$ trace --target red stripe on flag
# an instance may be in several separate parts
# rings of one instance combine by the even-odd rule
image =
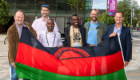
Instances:
[[[119,51],[116,53],[111,55],[105,56],[96,57],[78,58],[62,60],[57,59],[54,55],[49,54],[49,53],[30,46],[24,43],[19,43],[18,51],[17,54],[16,58],[16,62],[24,64],[28,66],[36,68],[42,70],[54,73],[66,75],[77,76],[94,76],[107,74],[115,72],[124,68],[124,65],[121,51]]]

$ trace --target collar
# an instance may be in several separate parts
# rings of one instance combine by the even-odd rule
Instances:
[[[97,24],[98,24],[96,29],[100,28],[99,20],[98,19]],[[92,22],[92,21],[91,20],[91,22]],[[90,23],[89,22],[89,24],[90,24]]]
[[[16,27],[21,28],[21,27],[19,27],[15,22]],[[25,24],[23,23],[22,23],[22,28]]]
[[[69,26],[74,28],[75,29],[79,29],[79,25],[78,24],[78,28],[75,28],[72,26],[74,25]]]
[[[116,29],[117,31],[123,29],[122,28],[122,26],[117,30],[116,25],[115,23],[114,29]]]
[[[54,30],[53,32],[48,32],[48,30],[44,31],[47,33],[45,34],[55,34]]]
[[[93,24],[98,24],[99,22],[98,20],[97,23],[95,23]],[[92,20],[89,22],[93,23],[92,21]]]
[[[44,21],[45,22],[42,17],[41,16],[41,21]],[[50,19],[48,15],[48,19],[46,20]]]

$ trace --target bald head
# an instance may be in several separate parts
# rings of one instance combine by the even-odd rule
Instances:
[[[47,22],[47,24],[46,24],[48,32],[53,32],[54,26],[55,26],[54,21],[53,19],[48,19]]]
[[[18,10],[14,13],[14,17],[15,16],[17,12],[22,12],[25,18],[25,14],[22,10]]]

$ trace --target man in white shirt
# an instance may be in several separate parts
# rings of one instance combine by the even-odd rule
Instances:
[[[37,33],[37,37],[41,31],[47,30],[46,25],[46,23],[49,18],[49,16],[48,16],[50,12],[49,7],[49,5],[47,4],[43,4],[41,7],[41,11],[42,17],[34,20],[33,24],[32,25],[32,26],[36,32]],[[57,25],[55,21],[54,22],[55,26],[54,27],[54,31],[59,31]]]
[[[48,19],[47,22],[46,27],[47,25],[47,30],[45,30],[41,32],[40,32],[39,36],[39,40],[42,44],[44,47],[63,47],[63,44],[61,40],[61,36],[59,32],[55,31],[54,32],[54,27],[55,25],[53,19]]]

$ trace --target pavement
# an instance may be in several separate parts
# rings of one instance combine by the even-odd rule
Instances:
[[[138,37],[133,37],[133,44],[132,55],[132,59],[127,67],[125,67],[126,72],[128,80],[140,80],[140,62],[139,64],[140,60],[140,38]],[[9,69],[8,53],[8,44],[5,44],[4,46],[4,40],[6,36],[6,34],[0,34],[0,80],[10,80]]]

